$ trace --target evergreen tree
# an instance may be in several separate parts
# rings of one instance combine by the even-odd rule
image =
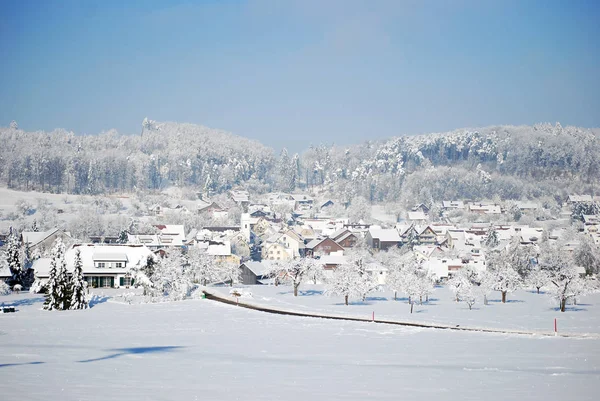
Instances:
[[[57,263],[57,294],[58,300],[59,310],[67,310],[70,308],[71,292],[71,283],[67,273],[65,257],[65,247],[61,240],[60,245],[60,257]]]
[[[71,290],[70,309],[86,309],[88,306],[88,302],[86,298],[85,288],[86,284],[84,280],[82,268],[82,263],[81,259],[80,250],[76,250],[74,265],[74,270],[71,279]]]
[[[59,238],[57,240],[52,251],[52,258],[48,281],[46,285],[46,297],[44,305],[44,309],[49,310],[59,310],[60,308],[59,286],[58,277],[58,265],[61,264],[61,260],[63,257],[63,253],[64,247]]]
[[[10,270],[11,276],[10,285],[13,286],[18,284],[23,285],[22,279],[23,274],[23,270],[20,256],[21,248],[15,231],[14,231],[11,226],[9,234],[5,253],[6,257],[7,264]]]
[[[498,234],[493,225],[491,225],[488,231],[484,240],[484,244],[487,248],[492,249],[496,248],[499,244]]]
[[[147,258],[145,266],[142,269],[142,271],[149,280],[152,280],[156,269],[156,261],[153,256],[149,255]]]
[[[122,229],[119,234],[118,243],[121,244],[127,244],[128,242],[128,232],[126,229]]]
[[[34,219],[32,226],[32,231],[35,232],[39,232],[39,227],[38,229],[37,221]]]

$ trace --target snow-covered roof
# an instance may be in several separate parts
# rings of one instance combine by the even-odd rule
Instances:
[[[369,227],[369,232],[372,238],[377,239],[382,242],[400,242],[401,240],[399,233],[396,229],[384,229],[380,227],[376,226]]]
[[[412,212],[408,212],[408,220],[426,220],[427,218],[424,212],[420,211],[410,211]]]
[[[49,230],[41,232],[25,232],[27,231],[22,232],[22,237],[24,242],[29,243],[32,247],[38,244],[55,233],[62,230],[58,228],[54,228]]]
[[[231,246],[229,241],[219,244],[209,244],[207,250],[207,254],[213,256],[227,256],[231,255]]]
[[[593,200],[591,195],[585,195],[571,194],[573,195],[569,195],[568,200],[570,202],[592,202],[592,200]]]
[[[533,202],[521,201],[517,201],[516,203],[517,207],[518,207],[523,210],[534,210],[538,208],[538,206],[537,204]]]
[[[340,265],[346,262],[346,259],[344,255],[340,252],[332,252],[332,253],[328,255],[324,255],[319,258],[319,262],[323,264],[324,265]]]
[[[98,250],[92,255],[92,259],[95,261],[126,261],[128,260],[127,255],[126,253],[108,252],[104,252],[100,250]]]
[[[455,201],[442,201],[442,206],[445,208],[451,208],[462,209],[464,208],[464,204],[463,201],[457,200],[453,200]]]
[[[291,196],[293,199],[294,200],[298,202],[313,202],[313,198],[311,196],[304,194],[292,194]]]
[[[84,274],[117,273],[126,273],[131,267],[142,266],[146,261],[148,256],[153,255],[152,251],[145,246],[141,245],[108,245],[85,244],[72,246],[65,254],[65,260],[68,271],[72,271],[74,266],[75,255],[78,249],[81,255],[82,267]],[[35,273],[38,277],[48,277],[52,259],[50,258],[41,258],[34,261],[33,266]],[[95,267],[94,261],[126,261],[125,267],[121,268],[99,268]],[[112,259],[117,255],[123,255],[118,257],[121,259]]]
[[[270,261],[264,260],[259,262],[257,261],[252,261],[244,262],[243,264],[253,273],[257,276],[262,276],[269,272],[272,262]]]
[[[306,246],[307,249],[312,249],[314,248],[321,243],[324,239],[325,238],[316,238],[307,243]]]

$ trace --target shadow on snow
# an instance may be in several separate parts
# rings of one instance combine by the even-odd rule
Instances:
[[[138,347],[126,348],[112,349],[106,350],[114,352],[114,353],[102,357],[85,360],[77,361],[80,363],[85,363],[111,359],[119,357],[126,355],[134,355],[156,353],[167,352],[171,352],[185,347],[179,346],[155,346],[153,347]]]
[[[509,299],[504,303],[523,303],[526,301],[520,300]],[[488,303],[502,303],[500,299],[488,299]]]
[[[26,365],[38,365],[43,364],[46,362],[37,361],[35,362],[18,363],[14,363],[0,364],[0,368],[7,367],[19,366]]]
[[[91,308],[95,306],[96,305],[104,303],[108,301],[109,297],[103,296],[93,295],[91,299],[89,301],[89,307]]]
[[[18,300],[13,301],[6,303],[2,302],[2,306],[9,307],[29,306],[37,303],[44,302],[45,298],[43,297],[36,297],[34,298],[29,298]]]

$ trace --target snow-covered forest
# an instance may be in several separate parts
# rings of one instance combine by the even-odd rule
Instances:
[[[91,194],[157,190],[172,186],[189,187],[211,194],[221,193],[236,187],[243,187],[257,193],[275,190],[291,191],[301,188],[315,188],[349,199],[360,196],[372,202],[383,201],[427,202],[459,198],[516,199],[565,198],[568,193],[593,193],[600,174],[600,130],[548,124],[529,126],[501,126],[415,136],[400,136],[384,141],[371,141],[351,146],[315,145],[296,155],[284,150],[278,155],[268,145],[202,126],[167,122],[162,124],[145,118],[139,135],[122,135],[113,130],[96,135],[80,135],[60,129],[50,132],[24,132],[14,123],[0,130],[0,180],[10,188],[58,193]]]

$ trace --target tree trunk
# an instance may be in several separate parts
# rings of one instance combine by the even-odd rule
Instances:
[[[488,305],[488,302],[487,295],[484,294],[484,305]]]
[[[576,306],[577,305],[577,301],[575,296],[573,299],[574,302],[572,303]]]
[[[345,295],[345,305],[348,305],[348,295]]]
[[[468,302],[469,310],[472,310],[472,305],[473,304],[469,303]]]
[[[428,299],[428,295],[426,295],[426,302],[430,301]]]
[[[502,303],[506,303],[506,296],[507,292],[505,291],[500,292],[502,293]]]
[[[413,304],[412,301],[410,304],[411,306],[410,312],[412,315],[413,311]]]
[[[411,298],[413,297],[409,296],[408,298],[408,302],[412,304],[412,299]]]
[[[541,293],[540,292],[540,287],[536,287],[537,289],[537,294]]]
[[[566,304],[566,298],[562,298],[564,299],[561,299],[560,307],[560,311],[563,312],[565,312]]]
[[[419,300],[421,306],[423,302],[422,301],[422,296],[421,297],[420,295]]]
[[[298,296],[298,285],[294,284],[294,296]]]
[[[394,299],[396,302],[397,298],[397,291],[394,291]]]

